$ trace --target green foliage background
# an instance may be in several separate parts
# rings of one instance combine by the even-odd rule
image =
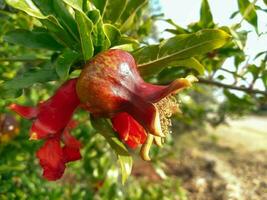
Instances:
[[[153,1],[135,0],[99,0],[92,1],[81,0],[77,1],[69,0],[39,0],[25,1],[6,0],[0,2],[0,108],[1,113],[9,112],[6,106],[12,102],[16,102],[27,105],[35,105],[41,100],[47,99],[59,85],[69,78],[78,76],[84,63],[99,52],[112,48],[123,49],[129,51],[134,55],[141,74],[147,81],[158,84],[166,84],[179,77],[184,77],[189,74],[197,75],[200,81],[191,91],[186,91],[179,96],[184,114],[175,116],[175,127],[181,131],[202,128],[207,123],[216,126],[224,122],[226,117],[239,115],[257,111],[266,104],[267,84],[266,52],[259,52],[258,57],[262,60],[260,66],[248,62],[244,50],[248,32],[241,29],[241,23],[246,21],[252,25],[258,34],[257,21],[257,12],[265,12],[267,8],[262,8],[247,0],[238,0],[239,11],[233,13],[233,17],[238,14],[243,16],[243,20],[238,24],[234,24],[230,27],[219,27],[213,19],[208,0],[202,0],[199,21],[191,24],[186,27],[181,27],[170,19],[165,19],[163,15],[154,12],[152,8]],[[34,153],[41,146],[41,141],[33,142],[28,140],[28,133],[30,122],[17,118],[20,123],[20,134],[8,142],[0,144],[0,199],[146,199],[173,199],[177,198],[186,199],[185,191],[180,187],[180,181],[169,176],[159,183],[150,183],[146,179],[131,177],[126,181],[130,173],[125,165],[132,165],[132,155],[136,161],[137,152],[128,152],[127,148],[120,142],[106,121],[99,121],[93,128],[87,113],[81,111],[74,116],[81,123],[73,133],[84,144],[82,152],[83,157],[81,161],[69,164],[67,171],[62,180],[53,183],[45,181],[41,178],[41,171]],[[160,159],[172,155],[173,136],[161,150],[154,148],[152,154],[153,159],[152,164],[158,171],[162,170]],[[174,35],[168,39],[161,39],[154,24],[158,20],[163,20],[173,27],[164,31]],[[219,72],[222,70],[227,72],[236,79],[234,85],[227,85],[222,81],[226,78]],[[230,71],[221,67],[228,58],[234,58],[235,71]],[[265,91],[254,87],[255,81],[261,81],[265,85]],[[220,103],[216,97],[218,93],[225,97]],[[232,89],[242,91],[240,95],[235,94]],[[224,89],[219,91],[212,86],[220,87]],[[253,79],[247,79],[249,74]],[[170,193],[177,196],[170,197]],[[123,156],[122,151],[128,154]],[[242,84],[248,82],[247,86]],[[125,182],[124,187],[121,182]]]

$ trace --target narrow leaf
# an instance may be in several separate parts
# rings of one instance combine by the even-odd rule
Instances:
[[[106,22],[112,23],[116,23],[116,22],[120,17],[126,6],[127,1],[125,0],[107,0],[105,7],[102,14],[103,18],[103,21]]]
[[[54,69],[50,69],[45,68],[41,69],[32,71],[28,71],[19,76],[16,77],[11,80],[5,82],[0,85],[0,92],[1,98],[11,98],[16,97],[22,94],[21,89],[27,88],[31,86],[36,83],[45,83],[49,81],[57,80],[59,78],[56,74]]]
[[[20,29],[18,29],[7,33],[4,37],[4,40],[11,43],[22,45],[26,47],[33,48],[41,48],[53,50],[60,50],[63,48],[48,32],[44,31],[31,31]]]
[[[93,24],[89,18],[82,12],[78,10],[75,10],[75,18],[78,26],[80,37],[81,44],[84,61],[86,61],[88,60],[93,56],[94,52],[93,41],[92,43],[91,33],[93,28]]]
[[[77,45],[76,46],[73,40],[68,33],[63,28],[59,23],[57,19],[53,14],[53,9],[50,4],[49,2],[53,0],[43,0],[45,1],[38,0],[34,0],[34,4],[31,0],[6,0],[7,3],[11,6],[15,8],[25,12],[29,15],[38,18],[48,29],[51,34],[55,39],[56,41],[66,47],[74,48],[75,49]],[[37,8],[37,6],[41,8],[41,13],[39,8]]]
[[[65,81],[68,77],[70,69],[70,68],[75,61],[79,58],[79,54],[73,50],[67,49],[65,50],[64,50],[62,54],[56,60],[54,65],[57,73],[61,80]]]
[[[123,32],[124,32],[128,30],[132,24],[137,11],[141,8],[148,3],[148,0],[129,0],[127,4],[125,9],[120,18],[120,24],[121,22],[120,31]]]
[[[122,179],[122,183],[124,184],[128,177],[131,173],[133,161],[132,162],[132,158],[124,144],[120,141],[116,135],[111,127],[111,125],[106,121],[108,120],[97,118],[99,119],[91,119],[91,122],[93,126],[101,135],[105,137],[107,141],[118,157],[118,161],[120,165],[121,169]]]
[[[47,17],[43,15],[38,8],[34,5],[32,1],[28,0],[6,0],[7,4],[11,5],[10,6],[23,11],[25,12],[29,15],[37,18],[44,19]]]
[[[158,45],[144,47],[140,49],[133,53],[138,65],[140,73],[144,76],[150,76],[153,72],[152,68],[161,69],[165,67],[172,66],[174,62],[177,62],[177,60],[184,60],[192,57],[198,55],[206,53],[223,46],[230,38],[229,34],[221,30],[216,30],[208,29],[204,30],[191,34],[181,34],[177,36],[173,37],[162,42]]]
[[[110,42],[111,46],[111,47],[116,45],[119,41],[121,37],[121,34],[119,30],[114,26],[110,24],[104,24],[104,31],[106,35]]]
[[[83,4],[83,0],[63,0],[64,2],[77,10],[82,11]]]
[[[92,1],[95,6],[100,12],[102,15],[103,13],[103,12],[106,6],[108,0],[92,0]]]
[[[210,28],[214,25],[213,20],[213,18],[210,8],[208,1],[209,0],[202,0],[201,8],[200,13],[200,18],[199,25],[204,28]]]
[[[177,60],[167,64],[169,65],[163,65],[151,68],[147,68],[146,70],[148,71],[142,71],[144,75],[145,74],[156,74],[160,72],[167,67],[171,66],[176,67],[185,67],[190,69],[190,68],[195,70],[201,75],[203,75],[205,70],[204,66],[196,59],[194,58],[190,58],[183,60]]]
[[[79,40],[79,34],[76,22],[75,21],[71,14],[70,14],[62,1],[63,0],[53,0],[53,5],[54,11],[60,23],[61,23],[65,30],[67,30],[74,39],[78,42]]]
[[[257,16],[256,10],[254,4],[250,3],[250,1],[248,0],[238,0],[238,4],[240,12],[245,20],[252,25],[253,25],[256,30],[257,31],[258,31],[258,27]]]

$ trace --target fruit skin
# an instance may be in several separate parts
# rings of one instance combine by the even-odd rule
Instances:
[[[131,92],[134,93],[134,89],[135,83],[139,80],[134,80],[138,75],[135,66],[135,62],[132,56],[124,51],[118,50],[110,50],[99,54],[89,61],[85,66],[77,82],[76,87],[77,94],[80,100],[88,110],[97,116],[106,117],[111,117],[121,110],[122,110],[131,95]]]
[[[186,87],[191,86],[190,80],[186,79],[179,79],[166,86],[155,85],[145,82],[140,76],[134,59],[131,54],[122,50],[112,49],[98,54],[94,58],[87,62],[80,75],[77,82],[76,87],[77,94],[84,108],[91,112],[94,116],[111,118],[122,112],[128,113],[130,115],[149,132],[154,135],[164,137],[160,125],[159,113],[154,103],[156,103],[165,97]]]

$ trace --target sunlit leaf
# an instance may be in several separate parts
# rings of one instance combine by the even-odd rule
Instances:
[[[175,23],[172,19],[165,19],[167,20],[163,20],[165,21],[169,24],[173,26],[174,26],[175,29],[167,29],[164,31],[167,31],[173,33],[177,35],[180,34],[184,34],[188,32],[188,31]]]
[[[43,15],[38,8],[34,5],[32,1],[28,0],[6,0],[7,3],[11,6],[17,9],[21,10],[25,12],[29,15],[37,18],[44,19],[47,17]]]
[[[63,28],[60,24],[57,18],[53,15],[52,15],[54,12],[53,8],[49,2],[52,0],[41,1],[39,0],[34,0],[34,4],[31,0],[7,0],[6,2],[11,6],[15,8],[25,12],[29,15],[38,18],[48,29],[51,34],[55,39],[57,42],[66,47],[77,49],[77,45],[74,42],[70,35]],[[38,5],[41,9],[42,7],[41,12],[37,7]]]
[[[72,7],[78,10],[82,11],[83,5],[83,0],[63,0],[63,1]]]
[[[106,35],[110,42],[111,46],[113,46],[117,44],[119,42],[121,35],[120,31],[114,26],[111,24],[104,24],[104,31]]]
[[[104,22],[115,23],[119,18],[124,10],[126,6],[127,0],[107,0],[105,6],[103,10],[102,17],[103,15],[103,20]]]
[[[19,29],[7,33],[4,37],[4,40],[11,43],[22,45],[26,47],[33,48],[41,48],[55,50],[60,50],[63,48],[48,32],[41,30],[42,31],[37,30],[35,31],[31,31]]]
[[[87,13],[88,18],[89,17],[93,24],[92,35],[92,39],[94,47],[94,53],[96,54],[109,48],[111,43],[106,34],[105,34],[103,22],[99,11],[97,10],[92,10]]]
[[[266,89],[267,87],[267,70],[264,70],[262,73],[262,78],[261,76],[262,80],[262,81],[264,85]]]
[[[83,56],[85,61],[89,60],[93,55],[94,53],[94,49],[92,40],[91,36],[92,28],[93,30],[93,25],[90,19],[82,12],[78,10],[75,10],[75,16],[79,31],[81,44]]]
[[[184,60],[191,57],[209,52],[222,46],[228,42],[230,38],[229,34],[221,30],[210,30],[206,29],[193,34],[182,34],[163,41],[160,45],[156,45],[144,47],[133,53],[139,68],[140,73],[144,76],[149,76],[154,74],[152,68],[161,69],[165,67],[172,66],[174,62],[177,62],[177,60]]]
[[[201,27],[208,28],[212,27],[214,25],[213,20],[213,18],[210,8],[208,1],[209,0],[202,0],[201,8],[200,13],[200,19],[199,24]]]
[[[132,23],[137,11],[145,5],[147,4],[148,0],[129,0],[125,9],[120,18],[121,25],[120,27],[120,31],[123,32],[127,31],[127,29],[131,27]]]
[[[249,0],[238,0],[238,4],[240,12],[245,20],[255,27],[256,31],[258,30],[257,14],[255,8],[254,4],[252,2],[251,4]]]

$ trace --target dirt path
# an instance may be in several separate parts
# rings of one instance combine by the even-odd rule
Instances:
[[[178,152],[164,160],[166,166],[162,168],[167,176],[176,179],[180,179],[183,187],[186,191],[188,200],[267,200],[267,117],[260,117],[253,116],[241,119],[229,121],[229,126],[224,125],[216,129],[208,128],[208,134],[192,133],[184,134],[176,138],[175,147],[172,148],[172,152]],[[161,179],[159,175],[153,167],[151,163],[140,162],[140,166],[134,167],[134,174],[138,177],[146,176],[149,180],[160,183]]]
[[[189,192],[189,199],[238,200],[267,200],[267,117],[257,117],[253,116],[242,119],[231,121],[229,122],[229,126],[222,126],[216,129],[210,129],[208,135],[201,135],[186,136],[179,143],[189,140],[190,141],[194,141],[191,145],[186,143],[186,147],[181,156],[186,158],[183,164],[189,168],[187,169],[196,171],[193,166],[196,165],[199,172],[194,174],[191,180],[187,180],[184,185]],[[212,167],[201,167],[198,162],[206,162],[206,165],[211,165],[207,163],[212,163]],[[195,190],[191,188],[197,188]]]

